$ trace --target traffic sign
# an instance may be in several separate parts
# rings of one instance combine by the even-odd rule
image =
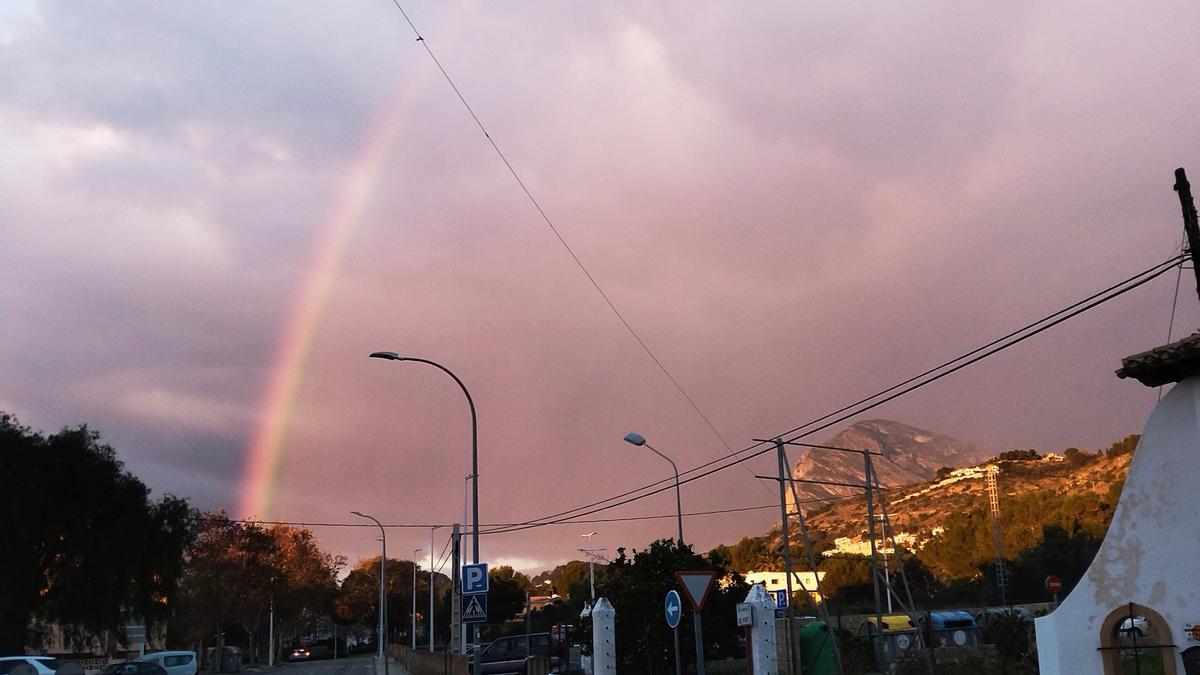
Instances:
[[[1063,589],[1062,580],[1056,575],[1049,575],[1045,581],[1045,586],[1048,592],[1055,594],[1061,593]]]
[[[488,567],[487,563],[478,563],[476,564],[468,564],[462,566],[461,584],[463,594],[487,593],[489,589]]]
[[[701,611],[713,584],[715,571],[677,571],[675,574],[678,582],[696,612]]]
[[[775,600],[776,609],[782,610],[788,608],[789,604],[789,599],[787,589],[780,589],[770,592]]]
[[[477,593],[479,594],[463,595],[461,598],[461,615],[463,623],[485,623],[487,620],[487,593]]]
[[[682,602],[679,593],[674,590],[670,590],[666,595],[664,602],[664,612],[667,624],[671,628],[676,628],[680,623],[682,612]]]
[[[753,606],[749,603],[738,603],[736,606],[736,625],[739,627],[745,627],[753,625]]]

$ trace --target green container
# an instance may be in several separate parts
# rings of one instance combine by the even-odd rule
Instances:
[[[823,621],[810,621],[800,630],[798,638],[802,669],[806,675],[838,675],[838,669],[835,658],[835,647],[833,643],[836,637]]]

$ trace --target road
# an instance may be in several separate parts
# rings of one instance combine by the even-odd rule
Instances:
[[[280,675],[375,675],[375,660],[373,655],[357,655],[351,657],[321,660],[294,662],[287,663]]]

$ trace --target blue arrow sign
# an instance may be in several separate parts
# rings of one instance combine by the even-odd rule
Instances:
[[[465,595],[461,596],[461,619],[463,623],[485,623],[487,620],[487,593],[478,593],[480,594]]]
[[[487,563],[479,563],[475,564],[462,565],[461,585],[462,593],[464,594],[485,593],[489,591],[488,567]]]
[[[672,628],[676,628],[679,624],[682,613],[682,605],[680,596],[676,590],[670,590],[667,594],[664,603],[664,612],[667,624]]]
[[[788,594],[786,589],[781,589],[770,592],[774,595],[776,609],[786,609],[789,604]]]

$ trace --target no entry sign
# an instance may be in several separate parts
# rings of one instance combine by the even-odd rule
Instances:
[[[1062,592],[1063,586],[1060,577],[1056,575],[1051,575],[1046,578],[1045,583],[1046,590],[1051,593],[1056,595]]]

